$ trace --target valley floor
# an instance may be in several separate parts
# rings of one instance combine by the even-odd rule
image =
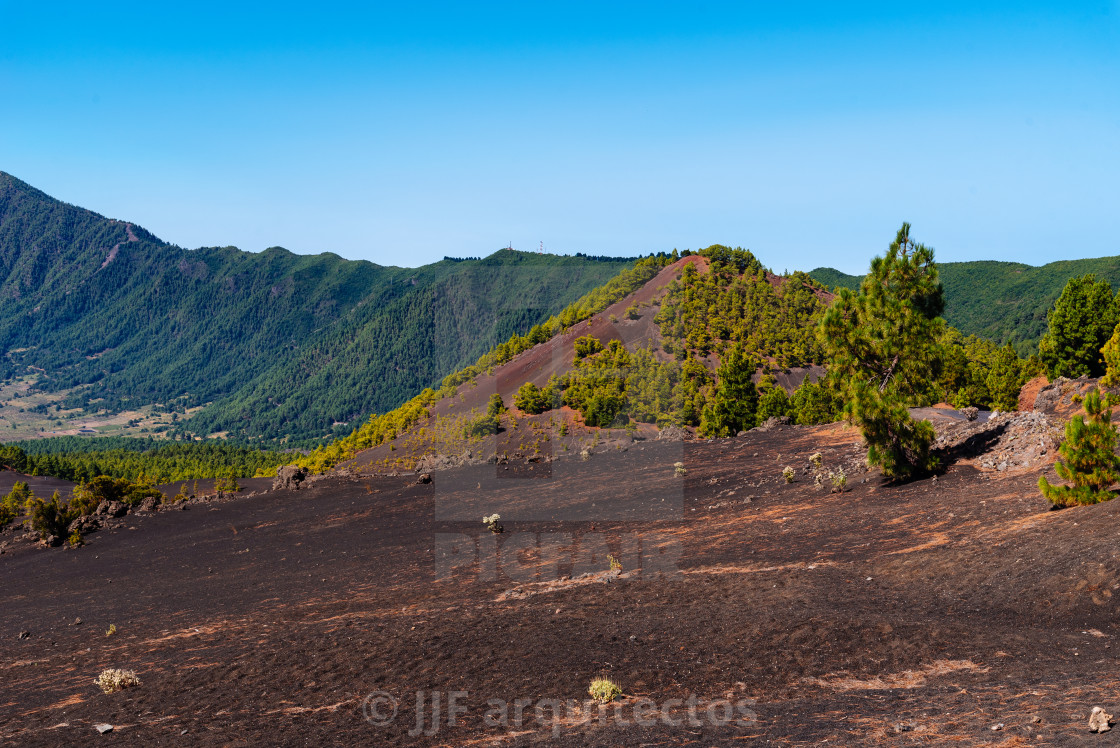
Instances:
[[[863,468],[855,433],[834,426],[756,431],[740,438],[687,443],[647,441],[582,460],[466,467],[437,473],[428,485],[409,477],[337,476],[296,491],[278,491],[146,516],[129,515],[121,529],[96,533],[78,551],[21,546],[0,557],[4,602],[0,612],[0,743],[14,745],[591,745],[1112,745],[1120,738],[1087,732],[1089,709],[1120,707],[1115,652],[1120,502],[1050,513],[1035,487],[1040,467],[989,472],[968,455],[948,455],[950,466],[937,477],[893,487]],[[624,693],[619,709],[589,714],[583,702],[590,679],[605,673]],[[107,667],[135,669],[142,685],[103,695],[93,681]],[[845,469],[848,487],[840,494],[816,487],[808,457],[819,450],[824,472]],[[490,535],[479,520],[500,512],[506,532]],[[440,720],[432,729],[432,692],[440,692]],[[417,693],[422,691],[425,730],[417,732]],[[448,699],[463,708],[449,725]],[[786,465],[796,469],[793,484],[781,478]]]

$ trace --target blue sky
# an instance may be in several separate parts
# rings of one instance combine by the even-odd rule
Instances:
[[[809,269],[824,264],[860,273],[906,219],[942,261],[997,258],[1039,264],[1059,259],[1120,254],[1120,0],[1077,3],[486,3],[340,4],[158,3],[46,4],[0,1],[0,168],[65,201],[138,223],[163,238],[187,247],[232,244],[255,252],[276,244],[304,254],[326,251],[385,264],[416,265],[452,256],[485,255],[509,243],[521,249],[627,255],[721,243],[747,247],[774,269]]]

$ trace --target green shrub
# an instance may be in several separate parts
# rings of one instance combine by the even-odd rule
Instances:
[[[826,377],[812,383],[807,377],[794,392],[790,400],[793,421],[798,424],[813,425],[831,423],[839,419],[842,409],[842,405],[831,382]]]
[[[26,503],[33,495],[26,482],[16,480],[11,491],[0,500],[0,527],[4,527],[24,512]]]
[[[31,529],[37,533],[42,540],[50,536],[64,538],[68,536],[68,527],[71,522],[81,516],[81,510],[70,506],[61,500],[59,493],[55,490],[49,502],[33,495],[26,502]]]
[[[1114,494],[1108,489],[1120,479],[1120,458],[1115,453],[1117,430],[1111,423],[1111,411],[1104,406],[1097,391],[1093,390],[1084,399],[1085,416],[1075,415],[1066,426],[1066,437],[1059,449],[1062,459],[1055,462],[1055,470],[1062,479],[1071,482],[1071,486],[1051,485],[1043,475],[1038,479],[1041,493],[1057,507],[1096,503],[1113,498]]]
[[[622,695],[622,691],[621,687],[611,680],[604,677],[600,677],[592,680],[588,690],[589,695],[597,701],[604,704],[609,703]]]
[[[788,416],[792,409],[791,401],[784,389],[776,385],[765,388],[759,398],[757,417],[757,421],[761,423],[772,417]]]
[[[549,403],[547,402],[541,389],[531,382],[525,382],[518,390],[514,399],[514,406],[525,413],[533,415],[541,413],[548,409]]]

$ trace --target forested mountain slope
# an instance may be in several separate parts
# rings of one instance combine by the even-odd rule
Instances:
[[[176,430],[200,434],[223,431],[246,437],[313,439],[328,435],[333,424],[389,408],[475,358],[514,331],[527,328],[616,274],[632,260],[540,255],[503,250],[483,260],[448,260],[418,268],[384,267],[331,254],[300,256],[276,247],[257,254],[230,247],[187,250],[160,240],[142,228],[61,202],[0,171],[0,345],[3,379],[38,371],[37,388],[69,392],[66,406],[118,410],[156,401],[180,409],[209,404]]]
[[[1070,278],[1088,273],[1110,282],[1114,289],[1120,287],[1120,257],[1098,258],[1055,262],[1038,267],[1017,263],[985,261],[939,263],[940,278],[944,287],[946,303],[944,316],[948,323],[966,334],[972,334],[1001,343],[1011,342],[1021,356],[1036,353],[1039,341],[1047,327],[1046,315]],[[809,273],[815,280],[830,288],[844,287],[858,289],[862,276],[847,275],[831,268],[817,268]]]

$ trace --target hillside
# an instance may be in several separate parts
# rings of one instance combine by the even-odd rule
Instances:
[[[987,261],[939,263],[940,276],[945,292],[945,320],[963,333],[975,335],[1003,344],[1010,341],[1021,356],[1037,353],[1038,342],[1047,329],[1046,314],[1070,278],[1088,273],[1110,282],[1114,289],[1120,288],[1120,256],[1056,262],[1037,267],[1018,263]],[[827,288],[845,287],[857,290],[862,276],[847,275],[831,268],[817,268],[808,274]]]
[[[418,268],[384,267],[331,254],[300,256],[276,247],[255,255],[229,247],[186,250],[163,241],[139,227],[63,203],[0,171],[0,352],[0,389],[10,407],[0,414],[0,428],[12,430],[12,438],[41,435],[24,431],[21,411],[60,420],[45,425],[60,432],[97,414],[127,413],[118,421],[139,420],[143,407],[158,404],[173,417],[161,419],[159,429],[171,433],[227,433],[241,437],[319,439],[353,418],[390,408],[476,357],[517,330],[527,328],[615,275],[632,260],[541,255],[502,250],[483,260],[448,260]]]
[[[315,451],[302,463],[317,471],[351,459],[388,469],[413,466],[427,454],[457,454],[479,448],[494,454],[495,444],[480,445],[486,433],[501,428],[497,451],[543,450],[546,446],[572,448],[585,439],[600,440],[599,429],[641,430],[645,426],[678,425],[712,435],[732,434],[770,416],[789,413],[792,393],[820,390],[811,383],[823,373],[815,327],[831,296],[804,273],[785,278],[771,274],[748,251],[715,245],[676,260],[662,257],[646,258],[608,285],[612,292],[574,313],[570,310],[512,339],[471,366],[446,378],[438,391],[426,390],[395,411],[373,417],[348,435]],[[726,396],[715,380],[726,359],[734,359],[760,388],[759,406],[739,421],[712,416]],[[485,412],[496,395],[510,411],[490,426]],[[553,420],[564,423],[561,440],[551,445]]]

